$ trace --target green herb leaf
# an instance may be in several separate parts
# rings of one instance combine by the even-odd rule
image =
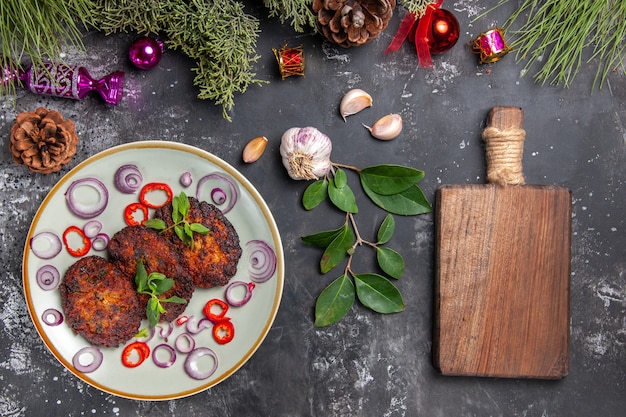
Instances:
[[[338,264],[348,255],[348,250],[350,250],[355,240],[354,232],[345,224],[340,233],[333,240],[323,253],[320,263],[321,272],[326,273],[333,269]]]
[[[354,194],[350,187],[346,184],[340,188],[336,187],[335,182],[331,180],[328,187],[328,194],[330,199],[335,206],[341,210],[345,212],[353,213],[357,213],[358,211]]]
[[[343,318],[351,308],[355,299],[355,293],[354,286],[351,280],[344,274],[335,280],[321,292],[316,302],[315,311],[315,326],[320,327],[327,326],[336,322]]]
[[[151,297],[148,301],[146,305],[146,315],[149,321],[151,327],[155,327],[158,323],[160,318],[160,313],[158,308],[160,305],[156,297]]]
[[[173,287],[174,283],[174,280],[169,278],[164,278],[164,279],[157,281],[156,280],[156,285],[154,291],[156,295],[162,294],[169,290]]]
[[[302,237],[302,240],[306,243],[315,246],[325,248],[341,233],[346,225],[334,230],[320,232],[315,234],[309,235]]]
[[[405,263],[403,257],[397,252],[389,248],[383,247],[377,247],[377,260],[379,265],[383,271],[393,278],[398,279],[401,277],[404,272],[405,268]]]
[[[395,230],[395,220],[391,214],[387,214],[387,215],[381,224],[379,228],[377,238],[379,244],[383,244],[388,242],[392,237]]]
[[[187,302],[186,300],[181,298],[177,296],[173,296],[165,299],[161,299],[161,303],[164,302],[168,302],[180,304],[186,304]]]
[[[305,190],[303,194],[302,201],[303,205],[306,210],[312,210],[324,201],[325,201],[328,195],[328,182],[325,178],[314,182],[309,185]]]
[[[406,190],[413,185],[419,182],[425,175],[424,171],[418,170],[414,168],[398,165],[387,164],[368,167],[360,171],[360,177],[362,185],[377,194],[384,195],[392,195],[400,193]]]
[[[210,229],[200,223],[193,223],[189,225],[191,232],[202,234],[200,235],[205,235],[209,233]]]
[[[163,220],[155,218],[144,221],[143,224],[146,226],[156,230],[161,231],[166,229],[166,224]]]
[[[399,312],[404,310],[404,302],[402,296],[396,287],[386,278],[377,274],[358,274],[354,276],[357,296],[360,302],[365,306],[379,313],[387,314]]]
[[[135,282],[138,293],[142,293],[147,290],[148,284],[148,276],[144,265],[142,261],[138,259],[137,263],[136,268]]]
[[[347,177],[346,172],[342,169],[338,168],[335,173],[334,178],[334,183],[335,187],[339,189],[344,188],[347,184]]]
[[[178,196],[174,196],[171,203],[172,205],[172,220],[174,224],[178,224],[179,223],[184,219],[184,215],[181,213],[180,208],[180,201]]]
[[[390,213],[401,215],[415,215],[428,213],[432,212],[432,208],[422,191],[417,185],[413,185],[401,193],[393,195],[383,195],[375,193],[364,184],[362,184],[365,192],[372,201],[377,205]]]

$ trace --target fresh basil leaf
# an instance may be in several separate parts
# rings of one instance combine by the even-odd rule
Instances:
[[[150,323],[150,327],[154,327],[158,324],[160,317],[160,313],[158,310],[158,299],[151,297],[148,301],[146,305],[146,315]]]
[[[156,282],[156,286],[154,292],[157,295],[163,294],[172,288],[174,284],[174,280],[169,278],[165,278]]]
[[[377,247],[377,260],[380,267],[384,272],[393,278],[398,279],[404,274],[405,264],[403,257],[397,252],[392,249],[384,247]]]
[[[363,183],[363,189],[370,199],[377,205],[392,214],[405,215],[417,215],[431,212],[432,208],[420,188],[415,184],[399,194],[389,195],[382,195],[374,192]]]
[[[330,180],[328,188],[328,194],[331,201],[336,207],[345,212],[353,213],[357,213],[358,209],[356,203],[356,199],[353,192],[349,186],[345,185],[341,188],[336,187],[334,181]]]
[[[357,296],[360,302],[365,306],[379,313],[386,314],[399,312],[404,310],[405,305],[402,296],[397,288],[386,278],[377,274],[358,274],[354,276]]]
[[[176,224],[182,221],[184,216],[180,213],[180,201],[178,196],[174,196],[172,200],[172,220],[174,224]]]
[[[355,298],[355,293],[354,286],[351,280],[344,274],[335,280],[321,292],[317,299],[315,307],[315,326],[320,327],[327,326],[337,322],[346,315],[353,305]]]
[[[391,238],[395,230],[395,220],[391,214],[387,214],[387,215],[381,224],[378,231],[377,238],[379,244],[383,244],[388,242]]]
[[[183,226],[177,225],[174,226],[174,231],[175,233],[179,238],[181,240],[184,242],[186,242],[186,237],[185,235]]]
[[[187,302],[186,300],[181,298],[177,296],[173,296],[166,299],[162,299],[161,302],[168,302],[182,304],[186,304]]]
[[[342,229],[342,230],[329,245],[323,253],[320,263],[321,272],[326,273],[333,269],[338,264],[348,255],[348,251],[354,243],[355,237],[353,231],[346,224]]]
[[[301,239],[306,243],[314,246],[326,248],[337,236],[337,235],[341,233],[346,224],[338,229],[316,233],[311,235],[303,236]]]
[[[303,195],[302,200],[303,205],[306,210],[312,210],[320,204],[327,198],[328,194],[328,182],[325,178],[314,182],[309,185],[305,190]]]
[[[179,200],[178,209],[179,213],[181,214],[183,218],[186,217],[189,211],[190,207],[190,203],[188,198],[184,192],[181,192],[179,196]]]
[[[189,225],[190,230],[193,232],[198,233],[202,235],[207,235],[210,231],[210,229],[200,223],[193,223]]]
[[[387,164],[368,167],[360,171],[360,175],[361,183],[375,193],[383,195],[393,195],[402,192],[420,181],[425,175],[424,171],[418,170],[414,168],[398,165]]]
[[[135,282],[138,292],[142,293],[147,290],[148,276],[145,268],[142,261],[137,261],[136,270]]]
[[[165,230],[166,227],[166,223],[162,220],[160,219],[154,218],[145,221],[142,223],[146,226],[159,231]]]
[[[334,178],[334,183],[335,187],[339,189],[344,188],[347,184],[347,176],[344,170],[338,168],[335,173]]]

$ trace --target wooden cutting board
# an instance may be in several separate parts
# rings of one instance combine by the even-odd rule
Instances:
[[[521,166],[524,135],[522,109],[515,107],[496,107],[490,111],[484,135],[489,185],[445,185],[436,191],[435,231],[436,243],[435,318],[433,340],[433,361],[442,374],[499,377],[557,379],[567,375],[569,364],[569,301],[571,250],[571,191],[562,187],[524,184]]]

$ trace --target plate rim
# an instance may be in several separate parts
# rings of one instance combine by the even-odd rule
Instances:
[[[229,163],[207,151],[192,145],[170,141],[151,140],[131,142],[114,146],[101,151],[89,157],[82,161],[65,174],[54,184],[40,204],[30,224],[22,252],[22,283],[24,296],[31,321],[44,345],[61,365],[76,377],[88,384],[104,392],[124,398],[136,400],[157,401],[163,401],[187,397],[210,389],[228,378],[248,362],[266,338],[274,322],[281,303],[284,287],[284,251],[279,230],[275,220],[267,204],[259,192],[249,180]],[[254,343],[238,361],[218,378],[195,388],[170,394],[152,395],[143,395],[116,390],[111,387],[107,387],[84,374],[75,370],[70,361],[65,360],[56,348],[51,342],[35,314],[35,308],[30,292],[30,285],[28,275],[28,261],[30,253],[30,247],[29,243],[45,209],[50,201],[70,178],[87,166],[99,160],[124,151],[153,148],[179,151],[195,155],[215,165],[233,177],[250,195],[262,213],[272,237],[277,260],[276,275],[276,287],[273,304],[270,314],[261,332]]]

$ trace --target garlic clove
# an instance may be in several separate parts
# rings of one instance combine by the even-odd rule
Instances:
[[[254,138],[248,142],[243,151],[243,161],[246,163],[251,163],[257,161],[261,157],[264,152],[268,142],[267,138],[263,136],[259,136]]]
[[[370,127],[364,124],[362,125],[370,131],[371,135],[376,138],[382,140],[391,140],[396,138],[401,133],[402,129],[402,117],[398,114],[389,114],[384,116],[379,119]]]
[[[340,113],[345,122],[346,120],[346,116],[352,115],[357,113],[368,107],[371,107],[373,102],[372,98],[368,93],[363,90],[359,89],[353,89],[344,94],[340,104]]]

